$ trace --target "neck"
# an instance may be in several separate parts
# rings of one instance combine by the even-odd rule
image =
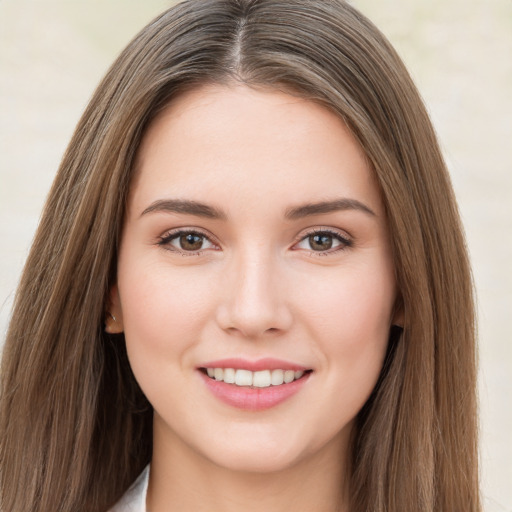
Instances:
[[[298,512],[346,512],[348,500],[346,467],[347,442],[340,444],[339,439],[328,444],[310,456],[304,456],[286,467],[271,471],[251,471],[226,468],[208,459],[177,438],[163,437],[155,430],[153,455],[147,497],[147,509],[153,512],[168,512],[172,510],[193,510],[197,512],[254,512],[264,510],[268,512],[287,512],[291,510]]]

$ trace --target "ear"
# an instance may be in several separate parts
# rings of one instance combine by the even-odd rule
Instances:
[[[105,314],[105,332],[112,334],[118,334],[123,332],[124,328],[121,304],[117,285],[113,285],[110,290],[109,297]]]
[[[392,315],[392,320],[391,325],[399,327],[403,329],[404,325],[404,307],[402,298],[399,296],[395,302]]]

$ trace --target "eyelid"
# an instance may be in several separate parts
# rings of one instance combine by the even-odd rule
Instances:
[[[220,249],[220,245],[216,238],[211,233],[201,228],[188,226],[184,227],[174,228],[166,231],[158,237],[157,244],[158,245],[169,251],[189,255],[193,255],[212,250],[211,248],[207,249],[200,249],[196,251],[184,251],[170,246],[170,241],[183,234],[196,234],[202,236],[215,246],[215,250]]]
[[[219,250],[221,247],[215,236],[202,228],[188,226],[175,228],[166,231],[158,237],[157,245],[162,246],[163,248],[172,252],[189,255],[195,255],[212,250],[211,248],[194,251],[186,251],[171,247],[169,242],[174,239],[183,234],[196,234],[202,236],[215,246],[214,250]],[[336,228],[320,226],[304,230],[296,237],[291,248],[293,250],[304,250],[306,249],[295,249],[296,245],[303,241],[308,237],[317,234],[328,234],[340,241],[341,245],[333,249],[329,249],[325,251],[306,250],[306,251],[315,256],[333,254],[353,246],[353,238],[345,232]]]
[[[315,256],[319,256],[337,253],[353,246],[353,238],[346,232],[335,228],[319,226],[320,227],[309,228],[301,232],[297,237],[293,243],[292,250],[302,250],[300,249],[294,249],[295,246],[310,236],[317,234],[329,234],[341,242],[341,246],[324,251],[305,250]]]

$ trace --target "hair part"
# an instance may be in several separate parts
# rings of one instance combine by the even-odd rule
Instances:
[[[431,123],[420,97],[400,59],[382,34],[362,15],[342,0],[188,0],[162,14],[137,35],[111,67],[81,118],[55,178],[17,293],[2,360],[0,415],[0,508],[20,512],[73,511],[104,512],[117,501],[151,458],[152,410],[134,378],[127,359],[123,337],[105,334],[104,325],[109,290],[116,280],[116,262],[126,203],[138,148],[149,122],[181,92],[207,84],[244,83],[252,87],[276,88],[321,104],[341,117],[359,142],[375,174],[386,207],[404,318],[403,330],[392,334],[385,366],[375,390],[358,417],[352,452],[351,499],[353,512],[479,511],[477,458],[475,333],[471,277],[463,234],[449,178]]]

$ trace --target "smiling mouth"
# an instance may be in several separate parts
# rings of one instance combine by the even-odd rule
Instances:
[[[244,369],[224,368],[200,368],[201,372],[207,375],[210,379],[228,384],[232,384],[235,386],[247,388],[266,388],[274,386],[279,386],[289,384],[302,378],[312,372],[312,370],[297,370],[299,371],[276,369],[270,370],[252,371]]]

